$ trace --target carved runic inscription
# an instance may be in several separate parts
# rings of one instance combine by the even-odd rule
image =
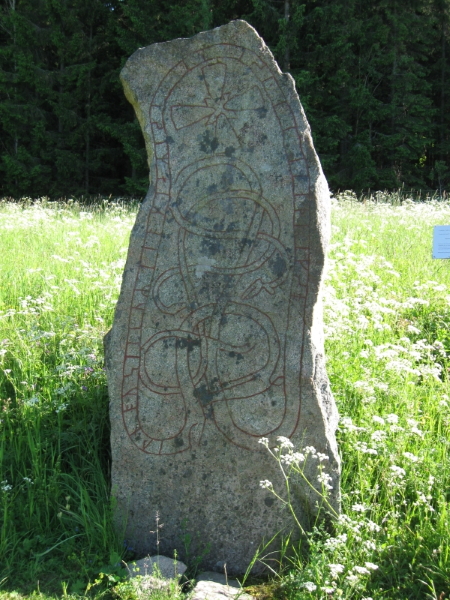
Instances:
[[[278,490],[285,484],[277,464],[259,441],[263,436],[273,448],[280,436],[290,439],[295,447],[312,446],[329,457],[326,466],[334,484],[328,501],[339,510],[339,462],[334,433],[338,420],[324,365],[321,314],[319,296],[329,224],[329,194],[292,77],[282,74],[262,38],[244,21],[235,21],[211,31],[138,50],[127,62],[121,74],[126,95],[134,107],[144,133],[150,169],[150,186],[133,228],[121,290],[112,328],[105,341],[111,422],[112,484],[117,503],[116,519],[139,554],[158,552],[184,557],[179,525],[187,519],[198,539],[212,547],[202,567],[237,574],[244,573],[261,542],[295,526],[290,515],[271,509],[272,497],[258,482],[268,478]],[[305,529],[319,499],[312,486],[298,482],[292,497],[294,510]],[[165,525],[160,546],[149,536],[155,512],[160,510]],[[305,477],[319,487],[316,462],[308,461]]]
[[[290,300],[294,299],[298,309],[305,299],[309,264],[307,239],[292,235],[297,220],[307,229],[308,212],[302,209],[304,189],[296,193],[296,182],[308,176],[301,150],[301,138],[288,102],[273,104],[272,96],[280,93],[275,77],[260,58],[246,48],[217,43],[174,65],[158,87],[150,106],[151,134],[156,162],[152,203],[134,287],[123,371],[123,419],[128,434],[138,449],[151,454],[171,454],[185,451],[200,444],[205,421],[211,418],[218,430],[229,442],[250,450],[257,439],[270,434],[292,436],[300,416],[300,395],[287,392],[285,370],[288,332],[292,315]],[[271,143],[260,131],[269,119],[279,124],[289,167],[282,183],[276,180],[266,191],[263,178],[249,163],[257,148]],[[291,232],[281,226],[276,196],[277,185],[290,189],[291,207],[282,207],[290,212]]]

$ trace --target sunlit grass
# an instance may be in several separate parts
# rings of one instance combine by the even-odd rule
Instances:
[[[333,202],[333,233],[324,299],[328,372],[341,416],[338,438],[342,461],[342,516],[331,529],[317,529],[310,537],[307,547],[290,549],[279,573],[261,594],[293,599],[322,598],[410,600],[439,597],[441,592],[449,593],[450,547],[448,536],[450,391],[448,376],[450,344],[450,263],[431,259],[432,225],[450,223],[450,203],[439,202],[391,204],[381,195],[376,202],[359,203],[348,193]],[[0,203],[0,280],[0,565],[0,599],[77,595],[102,594],[107,586],[120,598],[132,597],[131,587],[121,583],[117,565],[124,556],[128,561],[120,534],[112,529],[109,493],[109,433],[107,388],[103,368],[102,337],[111,325],[130,232],[138,207],[111,203],[86,208],[74,203],[53,204],[46,202]]]

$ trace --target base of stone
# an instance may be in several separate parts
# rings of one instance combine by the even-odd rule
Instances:
[[[179,579],[185,572],[187,568],[184,563],[164,556],[149,556],[127,565],[130,579],[140,577],[137,583],[141,591],[151,591],[165,588],[175,579]],[[197,578],[197,582],[190,596],[190,600],[256,600],[251,596],[243,592],[239,582],[235,579],[230,579],[224,574],[211,571],[207,571],[200,574]]]

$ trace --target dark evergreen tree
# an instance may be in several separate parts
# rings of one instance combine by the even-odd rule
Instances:
[[[38,8],[32,0],[6,0],[1,7],[0,18],[0,193],[7,195],[32,195],[42,193],[50,174],[49,170],[42,158],[42,147],[45,143],[47,125],[45,107],[40,96],[40,85],[39,70],[41,66],[42,31]]]
[[[125,99],[119,80],[120,68],[138,47],[179,37],[186,37],[236,18],[246,18],[268,43],[282,68],[293,75],[304,107],[312,127],[315,144],[332,188],[364,188],[433,187],[443,192],[450,183],[450,79],[449,68],[450,0],[241,0],[92,0],[0,0],[0,193],[4,195],[143,194],[147,187],[148,172],[142,135],[132,108]]]

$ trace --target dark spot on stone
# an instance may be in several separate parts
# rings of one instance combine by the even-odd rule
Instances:
[[[208,478],[206,477],[208,477],[206,473],[205,472],[202,476],[203,481],[204,480]]]
[[[159,471],[159,472],[161,475],[165,475],[166,473],[166,471],[165,470],[161,468]]]
[[[222,315],[220,320],[220,324],[221,326],[225,326],[226,325],[228,321],[228,317],[226,315]]]
[[[175,347],[180,349],[184,349],[187,348],[188,352],[191,352],[197,345],[197,347],[201,345],[201,340],[199,339],[193,339],[188,336],[187,338],[177,338],[175,343]]]
[[[278,403],[274,400],[272,400],[271,403],[272,406],[276,406],[277,404]]]
[[[231,351],[227,354],[232,358],[236,357],[236,362],[237,364],[244,359],[244,356],[240,353],[238,353],[234,351]]]
[[[210,403],[214,398],[214,393],[207,388],[206,384],[202,384],[194,389],[193,392],[194,397],[201,402],[202,405],[206,405]]]
[[[256,109],[256,113],[257,112],[259,118],[262,119],[266,117],[268,110],[264,107],[260,107]]]
[[[220,252],[222,248],[222,244],[217,240],[205,238],[203,238],[202,241],[201,245],[202,251],[209,255],[209,256],[213,256]]]
[[[200,151],[207,153],[214,153],[217,148],[218,148],[219,144],[217,137],[212,137],[211,131],[207,130],[200,138]]]
[[[174,139],[170,136],[167,136],[165,141],[167,142],[165,143],[170,143],[168,144],[174,143]]]
[[[277,277],[282,277],[285,272],[286,272],[287,268],[287,264],[285,259],[279,255],[277,255],[277,257],[273,260],[269,262],[269,265],[273,274]]]
[[[214,184],[209,185],[207,188],[207,192],[211,194],[214,194],[217,190],[218,185],[214,183]]]
[[[225,148],[225,155],[228,157],[232,157],[235,151],[235,148],[231,146]]]
[[[221,179],[221,184],[224,190],[226,190],[230,188],[234,182],[234,174],[231,166],[222,174]]]
[[[273,498],[269,496],[264,499],[264,504],[265,502],[266,506],[271,507],[274,503],[274,498]]]
[[[223,218],[220,222],[216,222],[213,227],[214,230],[217,231],[224,231],[224,222]]]
[[[174,443],[175,447],[180,447],[184,445],[184,442],[181,436],[179,436],[174,439]]]
[[[243,238],[242,237],[241,242],[242,247],[247,246],[245,245],[249,246],[253,245],[255,240],[253,239],[247,238]]]

